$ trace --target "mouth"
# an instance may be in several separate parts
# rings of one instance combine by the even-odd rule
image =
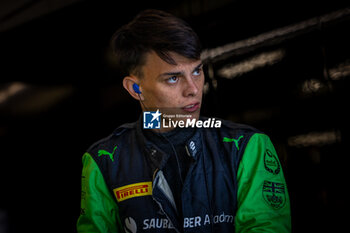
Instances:
[[[198,102],[195,103],[187,105],[184,107],[182,109],[187,112],[194,112],[198,110],[200,106],[200,103]]]

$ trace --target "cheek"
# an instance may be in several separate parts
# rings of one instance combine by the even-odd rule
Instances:
[[[181,95],[178,94],[178,93],[174,93],[171,91],[169,91],[160,96],[160,102],[166,105],[164,106],[166,107],[172,107],[178,105],[176,104],[180,102]]]
[[[168,91],[157,92],[153,92],[152,95],[153,103],[160,107],[171,107],[176,106],[179,101],[180,103],[179,96],[179,95],[175,93],[174,92],[173,94],[174,90],[166,90]]]

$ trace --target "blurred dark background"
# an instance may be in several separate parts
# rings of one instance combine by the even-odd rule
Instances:
[[[69,0],[0,0],[0,139],[1,143],[0,164],[0,232],[75,232],[75,225],[80,209],[80,188],[81,156],[92,143],[109,134],[120,124],[136,120],[140,113],[138,104],[122,88],[120,75],[113,65],[113,58],[108,47],[110,37],[117,28],[128,22],[142,9],[154,8],[168,11],[188,21],[199,35],[202,41],[204,50],[202,56],[206,66],[205,104],[202,111],[203,115],[219,117],[237,122],[251,125],[267,133],[273,141],[283,166],[291,199],[293,232],[344,232],[347,226],[349,204],[347,186],[348,182],[349,142],[349,114],[350,48],[350,13],[349,4],[344,1],[314,1],[200,0],[155,1]]]

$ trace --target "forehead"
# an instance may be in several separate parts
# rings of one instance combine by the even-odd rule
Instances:
[[[201,60],[190,59],[176,53],[172,52],[168,53],[176,63],[174,66],[174,64],[170,64],[163,60],[153,51],[146,53],[145,60],[145,62],[142,68],[142,69],[144,76],[147,76],[154,77],[166,72],[186,72],[186,70],[191,69],[192,69],[202,62],[201,61]]]

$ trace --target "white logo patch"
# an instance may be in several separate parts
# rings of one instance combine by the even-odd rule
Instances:
[[[125,218],[125,224],[124,229],[126,233],[136,233],[137,231],[137,227],[136,223],[134,219],[130,217],[126,217],[128,218]]]

